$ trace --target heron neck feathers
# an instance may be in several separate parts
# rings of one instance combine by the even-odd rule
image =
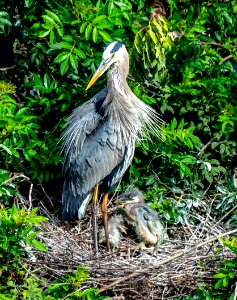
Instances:
[[[128,85],[126,79],[127,75],[128,65],[125,66],[124,62],[122,63],[116,62],[112,67],[108,73],[108,93],[105,102],[105,106],[107,110],[108,116],[110,116],[113,123],[117,121],[116,125],[120,128],[124,135],[124,136],[133,137],[136,139],[147,138],[147,133],[144,129],[146,128],[150,132],[157,134],[157,124],[159,124],[160,120],[156,112],[150,107],[137,98]]]

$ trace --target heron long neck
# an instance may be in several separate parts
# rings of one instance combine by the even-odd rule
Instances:
[[[106,99],[107,106],[108,108],[107,112],[113,122],[117,122],[117,126],[125,137],[133,137],[136,139],[138,139],[145,136],[144,126],[150,130],[154,128],[154,124],[158,122],[159,118],[154,110],[137,98],[129,87],[127,83],[126,79],[128,72],[128,67],[129,61],[125,58],[122,63],[115,63],[108,73],[108,93]]]
[[[126,80],[127,70],[124,70],[121,65],[115,64],[111,69],[108,74],[108,91],[107,100],[109,104],[109,110],[108,112],[114,122],[117,120],[117,127],[118,125],[125,136],[134,136],[136,139],[138,135],[138,131],[141,131],[142,125],[142,120],[139,115],[139,106],[137,103],[141,102],[133,93],[129,87]]]
[[[112,93],[112,98],[114,93],[121,95],[123,97],[127,98],[129,94],[133,94],[127,83],[126,79],[127,75],[127,69],[125,69],[119,64],[115,64],[108,73],[108,88]]]

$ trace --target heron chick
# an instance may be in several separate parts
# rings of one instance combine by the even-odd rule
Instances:
[[[99,189],[103,193],[102,214],[108,251],[109,250],[107,209],[108,195],[110,188],[119,182],[130,165],[134,155],[135,145],[136,140],[146,135],[147,130],[158,135],[161,120],[155,111],[136,97],[128,85],[126,79],[129,72],[129,55],[123,43],[119,42],[112,42],[105,49],[102,56],[102,61],[87,87],[88,90],[104,72],[108,70],[107,88],[103,89],[89,100],[74,110],[69,118],[62,138],[63,142],[64,158],[63,169],[64,181],[62,199],[63,210],[62,214],[63,220],[71,220],[77,213],[78,219],[83,218],[89,201],[93,198],[93,212],[96,216]],[[96,253],[98,250],[96,221],[93,222],[94,242],[94,246]]]
[[[164,229],[160,221],[157,213],[153,210],[146,204],[145,205],[145,200],[143,195],[141,191],[135,188],[132,188],[120,196],[115,202],[122,205],[125,210],[125,214],[127,218],[129,223],[134,227],[137,235],[137,238],[146,245],[155,245],[156,254],[158,247],[163,241]]]
[[[109,242],[111,246],[112,250],[113,250],[119,246],[119,244],[121,237],[122,233],[126,233],[126,229],[123,216],[120,214],[113,214],[108,220],[108,234]],[[99,243],[101,243],[105,241],[105,234],[103,229],[100,229],[99,234]]]

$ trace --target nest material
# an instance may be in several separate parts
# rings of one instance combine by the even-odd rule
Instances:
[[[51,273],[53,277],[57,278],[70,271],[74,271],[79,266],[87,266],[90,276],[89,280],[86,281],[86,287],[95,287],[99,289],[103,295],[107,294],[113,299],[171,299],[187,295],[196,289],[198,282],[204,282],[209,283],[213,282],[213,276],[220,265],[220,260],[231,258],[233,255],[224,248],[220,251],[216,251],[221,242],[218,237],[222,235],[232,234],[226,232],[222,224],[215,223],[213,220],[199,217],[200,224],[195,228],[189,224],[179,228],[172,228],[173,232],[169,233],[170,238],[163,243],[159,248],[157,258],[153,253],[153,249],[148,249],[138,250],[136,242],[132,239],[127,237],[122,239],[119,247],[114,253],[107,253],[104,246],[100,245],[100,251],[97,256],[93,252],[93,246],[91,220],[89,215],[87,218],[68,230],[64,224],[44,210],[50,220],[43,225],[40,239],[48,246],[48,252],[44,253],[35,250],[30,262],[40,269],[43,275]]]

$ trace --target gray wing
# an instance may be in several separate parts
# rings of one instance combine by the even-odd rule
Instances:
[[[159,220],[158,214],[146,205],[141,205],[143,206],[137,206],[136,209],[135,214],[136,212],[137,220],[139,221],[143,224],[149,229],[151,233],[156,234],[157,231],[162,230],[162,226]]]
[[[71,219],[82,205],[83,211],[80,217],[82,217],[86,207],[85,202],[90,201],[89,197],[94,186],[102,181],[106,177],[114,173],[110,180],[113,185],[121,177],[129,165],[133,156],[135,146],[133,141],[130,145],[124,145],[121,135],[120,128],[104,114],[103,103],[107,94],[107,89],[104,89],[94,97],[75,110],[71,116],[68,122],[67,128],[63,136],[64,143],[63,144],[65,156],[63,171],[65,177],[63,192],[63,219]],[[124,161],[129,162],[128,166],[124,166]]]

